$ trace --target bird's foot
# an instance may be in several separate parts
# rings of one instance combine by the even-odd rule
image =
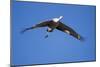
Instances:
[[[49,36],[47,35],[44,37],[47,38]]]

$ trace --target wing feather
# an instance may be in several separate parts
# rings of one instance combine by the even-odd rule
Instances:
[[[42,22],[38,24],[37,24],[34,26],[27,28],[26,28],[20,32],[22,33],[27,32],[25,31],[37,28],[44,27],[48,26],[49,22],[50,21],[44,21],[46,22]]]
[[[66,25],[61,22],[59,22],[59,24],[57,28],[55,28],[61,31],[69,34],[74,37],[78,39],[80,39],[80,35],[76,33],[73,29]]]

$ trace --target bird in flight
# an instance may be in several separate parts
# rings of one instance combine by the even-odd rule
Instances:
[[[23,33],[27,31],[32,29],[44,27],[48,27],[47,30],[47,32],[53,32],[54,29],[56,29],[68,34],[79,40],[80,40],[80,35],[77,33],[71,28],[60,21],[63,17],[63,16],[58,17],[60,18],[54,18],[51,20],[44,21],[31,27],[27,28],[25,28],[25,29],[21,31]],[[45,37],[46,39],[48,37],[48,33]]]

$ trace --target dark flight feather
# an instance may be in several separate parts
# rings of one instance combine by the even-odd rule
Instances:
[[[44,21],[46,22],[42,22],[38,24],[37,24],[34,26],[27,28],[26,28],[20,32],[23,33],[29,30],[42,27],[48,26],[48,21]]]
[[[73,29],[66,25],[61,22],[59,22],[59,26],[55,29],[57,29],[61,31],[66,33],[65,30],[69,31],[71,36],[76,37],[74,38],[80,39],[80,35],[76,33]]]

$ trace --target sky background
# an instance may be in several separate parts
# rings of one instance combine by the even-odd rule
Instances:
[[[32,2],[16,2],[14,1],[11,6],[12,10],[11,11],[11,28],[12,32],[11,37],[12,35],[11,46],[11,64],[18,65],[37,64],[57,63],[63,62],[67,62],[84,61],[94,61],[95,59],[95,24],[96,22],[95,15],[96,10],[95,6],[81,6],[83,5],[60,4],[41,3],[36,2],[30,3]],[[54,30],[54,32],[50,33],[48,38],[46,40],[44,37],[46,34],[46,29],[48,28],[40,28],[28,31],[23,34],[20,33],[22,30],[28,27],[30,27],[41,22],[42,21],[49,20],[56,17],[60,17],[58,16],[64,16],[62,20],[61,21],[72,28],[84,38],[84,41],[82,41],[78,40],[73,37],[66,34],[58,30]]]

